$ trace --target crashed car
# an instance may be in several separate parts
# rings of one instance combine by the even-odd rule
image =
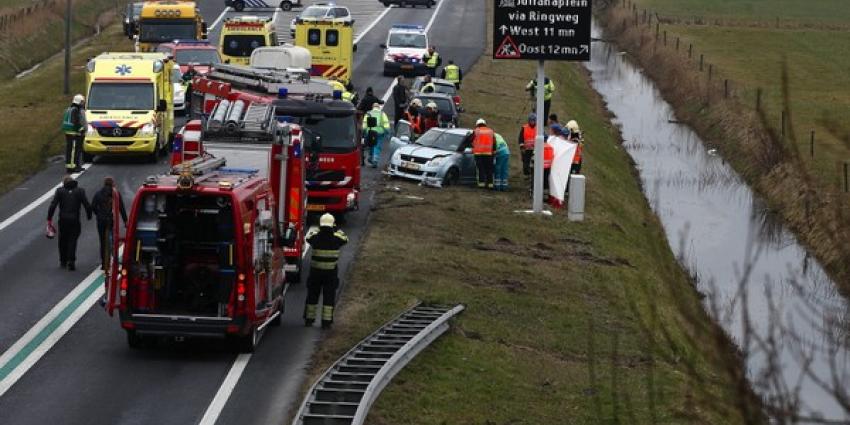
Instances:
[[[389,176],[419,181],[424,185],[439,187],[461,184],[474,184],[476,179],[476,167],[471,147],[472,137],[472,130],[460,128],[433,128],[414,141],[411,140],[410,123],[401,119],[396,130],[396,136],[390,140],[390,160],[387,172]]]

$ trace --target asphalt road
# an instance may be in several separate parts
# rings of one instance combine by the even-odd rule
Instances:
[[[128,349],[123,329],[95,305],[25,374],[0,399],[0,424],[192,424],[200,421],[237,357],[222,341],[173,342],[142,351]],[[54,187],[62,176],[61,160],[0,198],[0,308],[0,353],[5,351],[97,267],[96,234],[93,222],[85,222],[79,247],[76,273],[59,269],[55,242],[43,238],[47,202],[9,223],[10,217]],[[217,424],[258,424],[281,423],[288,411],[300,401],[297,397],[311,353],[320,339],[321,329],[303,327],[300,317],[305,291],[303,284],[290,288],[283,327],[269,329],[224,406]],[[485,39],[485,0],[447,0],[429,33],[445,59],[453,58],[466,71],[483,51]],[[392,23],[427,23],[435,9],[393,9],[361,39],[355,61],[355,86],[361,91],[371,85],[378,94],[386,92],[392,79],[381,76],[382,52],[379,47]],[[105,176],[114,176],[127,203],[145,176],[165,171],[165,159],[154,165],[131,159],[98,159],[78,180],[91,196]],[[340,261],[343,272],[348,271],[364,233],[375,188],[384,182],[374,169],[364,171],[361,211],[350,214],[344,227],[353,242]],[[358,17],[357,26],[361,31],[382,12],[374,0],[337,1],[352,8]],[[223,1],[211,0],[198,2],[207,22],[213,23],[223,11]],[[279,12],[278,25],[288,33],[289,13]],[[217,40],[217,26],[211,33],[211,40]]]

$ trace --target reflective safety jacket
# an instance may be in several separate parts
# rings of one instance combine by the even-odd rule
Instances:
[[[390,122],[387,115],[381,110],[372,109],[364,115],[362,123],[362,128],[367,129],[374,131],[379,134],[383,134],[391,129]],[[373,128],[368,126],[368,117],[374,117],[377,122],[377,126]]]
[[[550,169],[554,160],[554,149],[550,143],[544,143],[543,156],[543,169]]]
[[[80,106],[74,104],[68,107],[65,111],[63,115],[62,130],[65,135],[78,135],[85,130],[86,125],[85,118],[85,114],[83,110]]]
[[[496,156],[506,156],[510,155],[510,150],[508,144],[505,140],[500,134],[496,133],[495,135],[496,145],[495,152]]]
[[[433,55],[427,55],[426,64],[427,68],[435,68],[439,66],[441,62],[439,57],[439,53],[435,51],[434,51]]]
[[[472,144],[473,155],[493,155],[496,148],[495,135],[494,131],[488,127],[484,126],[475,128]]]
[[[537,130],[536,126],[531,126],[528,124],[524,124],[521,128],[519,133],[518,142],[522,149],[527,150],[533,150],[535,145],[536,135]]]
[[[420,90],[421,93],[431,93],[436,92],[436,86],[435,84],[431,82],[423,85]]]
[[[544,100],[547,101],[551,100],[552,97],[555,90],[554,82],[550,78],[549,82],[544,84]],[[532,96],[536,94],[537,84],[537,80],[533,80],[525,87],[530,91]]]
[[[462,74],[460,69],[456,64],[451,64],[446,66],[443,70],[442,74],[442,78],[443,78],[456,84],[460,82],[462,78]]]
[[[311,268],[319,270],[336,270],[341,248],[348,242],[348,236],[341,230],[335,230],[330,227],[320,227],[319,230],[312,230],[307,234],[306,241],[311,245]]]

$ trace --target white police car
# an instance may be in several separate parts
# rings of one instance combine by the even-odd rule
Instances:
[[[238,12],[243,11],[246,7],[253,8],[274,8],[276,0],[225,0],[225,6],[231,7]],[[288,11],[295,7],[301,7],[301,0],[281,0],[277,5],[281,10]]]
[[[393,76],[401,74],[408,75],[423,75],[427,73],[427,68],[423,58],[427,55],[428,37],[424,27],[417,25],[410,25],[394,24],[388,34],[386,43],[380,46],[385,49],[383,75],[388,76]]]

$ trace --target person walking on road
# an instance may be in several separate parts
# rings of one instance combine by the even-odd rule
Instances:
[[[508,187],[509,164],[510,152],[508,144],[504,138],[496,132],[495,137],[496,140],[494,182],[494,187],[496,191],[507,191]]]
[[[405,111],[408,101],[408,93],[405,84],[405,80],[403,76],[397,76],[397,84],[393,87],[392,96],[394,103],[394,124],[397,125],[400,120],[404,118]]]
[[[72,103],[65,111],[63,116],[62,129],[66,139],[65,160],[65,165],[67,173],[82,172],[82,161],[83,138],[87,126],[84,107],[85,99],[82,94],[78,94],[73,97]]]
[[[425,62],[427,70],[429,76],[436,77],[436,70],[440,67],[442,63],[442,59],[439,54],[436,50],[435,46],[431,45],[428,49],[422,60]]]
[[[535,113],[530,113],[527,119],[527,123],[520,128],[518,136],[518,144],[521,150],[521,155],[523,167],[523,176],[531,176],[531,163],[533,156],[537,131],[536,124],[537,118]]]
[[[544,116],[548,117],[550,112],[551,106],[551,101],[555,91],[555,84],[547,77],[545,77],[544,82]],[[537,91],[537,79],[533,79],[527,84],[526,88],[533,100],[535,98]]]
[[[381,104],[374,102],[372,110],[367,113],[363,118],[362,127],[367,133],[372,133],[374,140],[372,143],[369,159],[370,164],[372,168],[376,168],[381,159],[382,143],[385,135],[389,134],[391,127],[387,114],[383,112]]]
[[[472,148],[477,169],[478,179],[478,187],[487,188],[493,188],[494,154],[496,147],[495,132],[487,126],[486,122],[483,118],[479,118],[476,123],[476,127],[473,133]]]
[[[383,104],[383,101],[375,96],[373,89],[371,86],[367,88],[364,97],[360,101],[357,107],[358,112],[365,114],[369,112],[372,108],[375,103]]]
[[[62,187],[57,188],[49,207],[47,219],[49,227],[53,227],[53,216],[58,206],[59,210],[58,243],[61,267],[72,271],[76,270],[75,266],[77,241],[81,232],[80,208],[84,208],[89,221],[92,217],[92,209],[89,203],[84,190],[78,186],[78,182],[69,176],[65,176]]]
[[[127,216],[123,201],[119,194],[114,187],[114,179],[111,177],[105,177],[103,187],[94,194],[91,201],[91,205],[96,221],[99,238],[100,254],[102,266],[102,270],[106,271],[109,263],[109,253],[112,248],[113,241],[112,239],[114,227],[114,211],[115,203],[117,201],[118,211],[125,226],[127,221]]]
[[[459,90],[461,85],[462,77],[462,70],[452,61],[454,60],[449,60],[447,66],[443,68],[441,75],[441,79],[442,78],[451,82],[454,83],[455,87]]]
[[[312,229],[305,238],[311,247],[311,263],[307,286],[308,290],[305,303],[304,320],[306,326],[312,326],[316,319],[318,307],[318,300],[321,293],[323,303],[321,319],[322,328],[327,329],[332,325],[337,289],[339,283],[338,272],[338,262],[341,248],[348,242],[348,236],[341,230],[335,229],[335,220],[333,215],[326,213],[320,217],[320,225],[318,230]]]

